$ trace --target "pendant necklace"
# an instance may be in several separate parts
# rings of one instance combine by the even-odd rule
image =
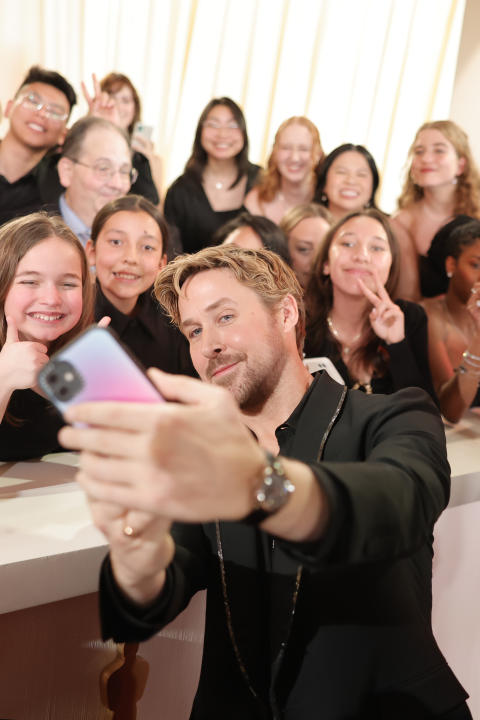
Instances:
[[[331,332],[338,341],[342,347],[342,351],[345,355],[349,354],[351,350],[351,346],[354,345],[357,340],[359,340],[362,334],[362,331],[356,334],[354,338],[351,341],[350,345],[346,346],[341,340],[338,332],[334,325],[330,315],[327,318],[327,323],[329,328]]]

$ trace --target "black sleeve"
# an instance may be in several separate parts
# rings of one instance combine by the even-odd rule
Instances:
[[[134,151],[132,159],[132,164],[138,173],[138,177],[135,183],[131,186],[129,194],[135,194],[140,195],[151,201],[154,205],[158,204],[160,200],[157,189],[152,176],[150,164],[148,158],[141,153]]]
[[[184,247],[183,240],[186,230],[184,226],[183,220],[186,216],[185,199],[185,193],[182,187],[182,176],[171,185],[166,194],[164,204],[164,214],[168,223],[174,230],[177,236],[177,245],[181,252]]]
[[[296,544],[279,540],[297,560],[314,567],[389,561],[412,554],[431,538],[434,524],[448,503],[450,487],[450,469],[447,460],[445,438],[442,421],[433,403],[419,390],[411,388],[389,396],[367,396],[357,392],[350,394],[350,404],[365,406],[368,417],[363,427],[349,421],[351,406],[345,409],[342,421],[333,431],[331,440],[338,458],[344,456],[347,461],[331,461],[327,451],[325,462],[309,463],[328,499],[332,517],[326,534],[318,543]],[[354,437],[359,438],[360,446],[365,449],[363,461],[349,461],[348,445],[355,442]],[[358,418],[358,408],[351,417]]]
[[[405,337],[403,341],[386,346],[390,359],[390,372],[392,379],[394,392],[407,387],[419,387],[427,392],[438,406],[438,402],[432,381],[428,357],[428,336],[427,317],[423,308],[416,303],[400,300],[396,302],[404,313],[405,323]]]
[[[126,598],[116,583],[108,555],[105,559],[100,572],[100,592],[99,596],[102,633],[104,639],[112,638],[115,642],[140,642],[147,639],[164,627],[186,608],[190,600],[196,592],[206,588],[210,554],[210,549],[201,525],[190,525],[176,524],[171,532],[176,544],[175,556],[167,571],[166,583],[159,597],[146,608],[137,606]]]

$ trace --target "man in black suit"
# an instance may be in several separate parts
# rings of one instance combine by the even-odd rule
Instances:
[[[464,693],[433,639],[431,617],[432,527],[449,498],[449,473],[442,422],[433,404],[422,390],[410,388],[390,396],[367,396],[338,384],[322,373],[313,379],[302,363],[304,316],[301,290],[291,270],[273,253],[232,248],[206,248],[195,255],[179,257],[159,274],[156,295],[189,340],[193,365],[204,382],[152,372],[151,377],[169,402],[151,406],[99,403],[72,408],[67,419],[90,426],[63,429],[60,437],[65,446],[82,450],[79,479],[89,497],[95,520],[110,541],[110,555],[102,566],[101,606],[104,635],[124,642],[145,640],[174,618],[198,590],[207,588],[207,613],[202,671],[192,713],[194,719],[387,720],[470,719]]]

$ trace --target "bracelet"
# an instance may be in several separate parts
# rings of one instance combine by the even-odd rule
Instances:
[[[472,376],[477,377],[480,381],[480,367],[476,369],[465,367],[465,366],[461,364],[455,369],[455,373],[459,375],[467,374],[471,374]]]
[[[463,352],[463,356],[465,360],[469,359],[470,360],[476,361],[479,365],[480,363],[480,356],[478,356],[472,353],[471,353],[468,349]]]

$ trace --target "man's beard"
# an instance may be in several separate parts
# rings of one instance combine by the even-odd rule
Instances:
[[[206,371],[206,376],[209,382],[223,386],[231,392],[242,411],[252,413],[260,410],[272,394],[277,383],[286,361],[286,352],[275,331],[272,332],[266,345],[270,351],[267,356],[260,359],[255,357],[255,367],[249,366],[247,355],[243,353],[225,355],[210,361]],[[233,370],[231,376],[228,372],[224,377],[220,376],[211,378],[216,368],[228,365],[234,363],[238,363],[238,367]]]

